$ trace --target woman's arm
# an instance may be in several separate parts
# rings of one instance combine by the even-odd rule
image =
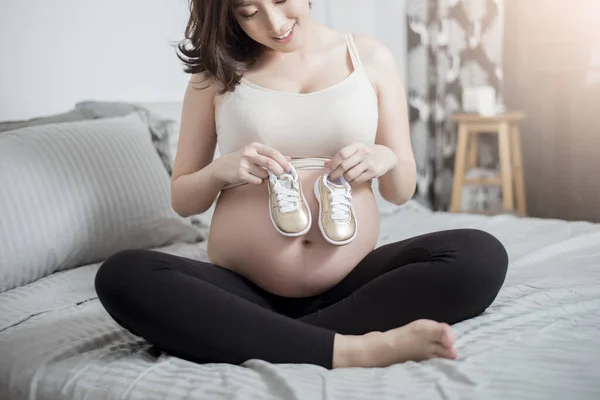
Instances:
[[[356,44],[368,74],[377,92],[379,108],[379,117],[378,128],[375,142],[390,149],[396,157],[396,165],[390,171],[379,177],[379,190],[382,197],[389,202],[400,205],[411,199],[416,189],[416,164],[411,143],[407,102],[405,90],[399,68],[393,55],[387,47],[373,39],[357,35]]]
[[[214,179],[211,168],[216,146],[215,117],[215,97],[221,86],[216,82],[207,87],[202,75],[193,75],[190,79],[184,96],[179,139],[177,149],[177,153],[171,179],[172,207],[180,215],[185,217],[202,213],[209,209],[215,200],[221,189],[222,183]]]

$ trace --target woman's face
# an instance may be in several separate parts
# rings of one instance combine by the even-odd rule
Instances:
[[[291,52],[297,49],[302,45],[310,17],[310,8],[308,0],[233,0],[233,11],[237,21],[246,34],[255,41],[276,51],[285,52]]]

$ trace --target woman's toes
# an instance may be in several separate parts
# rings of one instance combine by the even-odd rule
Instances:
[[[449,349],[453,347],[455,340],[455,336],[451,328],[448,324],[443,323],[441,324],[442,328],[442,331],[440,343],[446,348]]]
[[[446,348],[451,349],[455,341],[455,336],[450,326],[445,323],[439,323],[432,320],[426,320],[426,319],[414,321],[411,325],[416,336],[427,338],[429,341],[441,344]]]
[[[455,359],[458,357],[454,348],[446,348],[446,347],[442,345],[438,345],[437,347],[436,354],[437,356],[449,359]]]

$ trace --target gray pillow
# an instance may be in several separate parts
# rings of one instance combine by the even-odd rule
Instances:
[[[181,109],[182,105],[176,106],[175,103],[163,103],[166,107],[156,107],[158,103],[148,103],[144,104],[108,101],[100,101],[86,100],[76,104],[75,110],[90,119],[101,118],[105,118],[126,115],[134,111],[140,115],[148,126],[155,148],[160,156],[167,171],[171,174],[175,159],[179,134],[180,120]],[[187,220],[196,226],[204,232],[204,237],[208,236],[207,232],[215,205],[214,203],[210,210],[205,213],[188,217]],[[165,108],[170,111],[165,114]],[[156,109],[152,109],[153,105]]]
[[[0,292],[32,282],[54,272],[100,261],[123,249],[157,247],[176,242],[196,242],[203,239],[199,230],[171,209],[170,178],[150,139],[147,126],[138,113],[122,117],[35,126],[6,132],[0,135]]]
[[[63,113],[33,118],[28,120],[8,121],[4,121],[0,122],[0,132],[2,132],[31,126],[42,125],[53,123],[82,121],[89,118],[79,110],[74,109]]]
[[[171,154],[170,141],[170,137],[178,134],[178,123],[173,120],[160,116],[141,106],[136,104],[121,102],[97,101],[88,100],[77,103],[74,111],[83,115],[89,119],[95,119],[117,117],[127,115],[136,111],[147,125],[157,152],[160,156],[167,171],[171,174],[175,154]]]
[[[0,122],[0,133],[6,131],[28,127],[53,123],[83,121],[83,120],[107,118],[123,116],[127,115],[133,112],[137,112],[146,124],[155,147],[167,171],[171,174],[175,154],[171,154],[171,146],[170,139],[178,134],[178,122],[155,113],[140,105],[123,102],[100,101],[86,100],[76,104],[75,108],[67,112],[46,116],[33,118],[28,120],[8,121],[4,121]]]

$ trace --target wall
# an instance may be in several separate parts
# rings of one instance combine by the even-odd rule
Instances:
[[[82,99],[103,99],[133,101],[141,99],[149,101],[179,101],[188,81],[169,42],[182,39],[187,19],[187,0],[28,0],[1,0],[0,5],[0,53],[2,57],[0,64],[0,120],[23,118],[66,110]]]
[[[594,49],[600,49],[600,5],[597,0],[579,0],[575,6],[562,0],[530,0],[519,2],[507,2],[506,17],[505,63],[506,103],[509,109],[523,110],[528,116],[521,126],[523,157],[528,205],[531,216],[600,222],[600,180],[597,175],[600,170],[600,158],[597,153],[600,148],[600,80],[592,79],[600,64],[594,55]]]
[[[395,57],[406,82],[407,43],[406,8],[407,0],[377,0],[375,4],[378,6],[375,9],[375,37],[390,48]]]
[[[406,6],[407,0],[313,0],[313,6],[315,13],[315,18],[332,27],[344,31],[367,35],[375,38],[390,48],[398,63],[399,68],[406,80],[407,39],[406,22]]]
[[[188,78],[184,73],[171,45],[182,38],[187,20],[187,0],[29,0],[1,0],[0,8],[0,120],[28,118],[60,112],[71,108],[76,102],[86,99],[132,101],[180,101]],[[342,30],[370,35],[379,39],[392,49],[403,72],[406,52],[405,0],[313,0],[315,18]]]

